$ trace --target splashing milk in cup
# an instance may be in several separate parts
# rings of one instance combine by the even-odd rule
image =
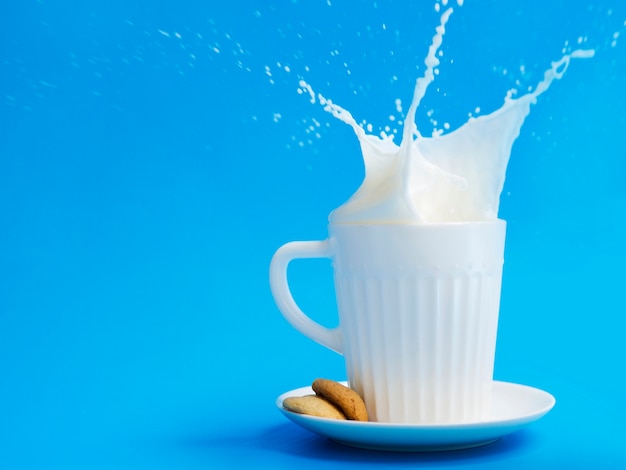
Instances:
[[[424,138],[415,127],[415,112],[434,77],[437,55],[452,8],[443,14],[425,61],[427,71],[416,83],[413,99],[405,121],[400,146],[389,139],[367,134],[347,110],[318,95],[319,102],[337,118],[351,126],[359,139],[365,166],[365,180],[349,200],[330,214],[329,237],[324,241],[292,242],[282,246],[274,255],[270,268],[270,285],[279,310],[294,327],[308,337],[344,355],[349,384],[364,398],[370,417],[376,421],[403,423],[457,423],[481,421],[489,416],[490,409],[506,224],[498,218],[498,207],[511,148],[535,99],[563,76],[572,59],[593,57],[593,50],[577,50],[554,62],[534,91],[514,100],[509,92],[502,106],[491,114],[469,119],[463,126],[447,134]],[[294,258],[331,257],[333,264],[340,326],[332,330],[315,323],[300,310],[289,291],[286,266]],[[312,88],[303,81],[299,84],[315,98]]]

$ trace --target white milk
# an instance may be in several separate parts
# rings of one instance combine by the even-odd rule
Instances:
[[[426,69],[424,76],[417,80],[411,105],[404,123],[401,145],[396,145],[390,137],[382,138],[367,133],[356,121],[348,111],[319,95],[318,99],[327,111],[353,128],[359,140],[365,166],[365,177],[360,187],[348,201],[330,214],[331,223],[434,223],[497,220],[500,195],[502,190],[511,149],[525,119],[538,96],[548,89],[554,79],[560,79],[567,69],[572,58],[588,58],[594,55],[594,50],[578,50],[564,56],[546,71],[543,79],[533,91],[514,100],[510,91],[501,107],[490,114],[471,119],[459,128],[447,134],[431,137],[421,136],[415,124],[415,113],[430,84],[435,78],[434,69],[440,64],[436,54],[441,45],[447,21],[452,12],[452,7],[444,12],[425,61]],[[302,80],[299,84],[315,99],[313,89]]]

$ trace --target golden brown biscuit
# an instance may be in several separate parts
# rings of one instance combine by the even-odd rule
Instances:
[[[310,415],[319,417],[342,420],[346,419],[343,413],[335,406],[322,398],[315,395],[307,395],[309,396],[295,397],[288,397],[283,402],[283,407],[288,410],[298,413]]]
[[[316,394],[334,405],[341,410],[348,420],[364,421],[368,421],[368,415],[365,404],[357,392],[337,382],[326,379],[318,378],[313,382],[312,387]]]

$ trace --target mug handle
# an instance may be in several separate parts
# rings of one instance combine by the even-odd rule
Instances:
[[[270,285],[273,297],[281,313],[294,328],[304,335],[316,342],[342,355],[341,335],[339,327],[330,329],[323,326],[309,318],[297,305],[292,295],[288,284],[287,271],[288,263],[294,259],[315,258],[331,258],[332,254],[329,240],[322,241],[300,241],[290,242],[280,247],[273,256],[270,265]]]

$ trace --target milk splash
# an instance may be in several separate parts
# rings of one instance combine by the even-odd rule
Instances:
[[[454,9],[450,8],[443,13],[425,60],[426,72],[416,82],[413,98],[404,123],[401,143],[397,146],[390,136],[379,137],[367,133],[347,110],[318,94],[318,101],[335,117],[352,127],[359,140],[365,167],[365,176],[361,185],[349,200],[330,214],[330,221],[336,223],[437,223],[494,220],[498,217],[499,202],[512,146],[530,109],[540,95],[546,91],[554,80],[562,77],[573,58],[588,58],[594,55],[594,50],[578,50],[565,55],[546,71],[542,80],[533,91],[513,100],[511,90],[507,95],[502,106],[491,114],[471,118],[459,128],[447,134],[425,137],[420,134],[415,123],[415,114],[422,99],[435,77],[434,69],[439,65],[437,53],[442,43],[446,24]],[[315,94],[307,82],[301,81],[300,85],[315,101]]]

